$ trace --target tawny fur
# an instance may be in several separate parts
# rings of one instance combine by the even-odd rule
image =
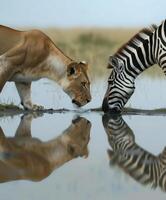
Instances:
[[[18,31],[4,26],[0,26],[0,92],[3,88],[4,84],[8,81],[14,81],[20,96],[23,106],[28,109],[40,109],[40,107],[32,104],[31,99],[30,92],[31,86],[31,82],[37,80],[41,78],[47,78],[52,80],[60,84],[65,92],[81,106],[89,102],[91,98],[90,93],[90,84],[89,79],[87,75],[87,64],[82,63],[78,63],[74,61],[63,53],[60,49],[56,47],[49,37],[42,32],[38,30],[24,31]],[[79,88],[83,81],[86,83],[87,90],[81,90]],[[71,67],[73,67],[75,74],[67,75]],[[75,82],[77,86],[73,86],[73,82]],[[75,89],[79,93],[76,96]],[[74,89],[71,88],[71,82]]]
[[[0,158],[0,182],[4,182],[22,179],[26,179],[36,181],[42,180],[52,173],[56,169],[72,159],[79,157],[88,157],[88,150],[87,146],[90,138],[90,133],[91,125],[89,121],[84,118],[80,117],[73,121],[69,127],[59,136],[47,142],[42,142],[40,139],[31,137],[31,122],[34,116],[30,114],[23,117],[18,128],[16,132],[15,137],[9,138],[5,137],[2,129],[0,129],[0,152],[1,150]]]

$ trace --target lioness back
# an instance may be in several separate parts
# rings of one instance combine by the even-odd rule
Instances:
[[[12,48],[17,44],[20,42],[22,35],[21,33],[23,32],[19,31],[0,25],[0,55],[4,54],[6,52]]]

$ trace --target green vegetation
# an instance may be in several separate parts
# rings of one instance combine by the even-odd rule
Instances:
[[[21,110],[18,106],[14,105],[14,103],[7,104],[3,103],[0,103],[0,111],[13,110]]]
[[[112,48],[112,47],[114,43],[110,40],[106,38],[103,37],[103,36],[93,33],[82,33],[84,34],[80,34],[77,39],[76,42],[83,47],[90,47],[90,48],[94,47],[105,48],[110,48],[108,49]]]

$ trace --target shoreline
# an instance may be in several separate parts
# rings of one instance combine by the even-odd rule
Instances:
[[[21,108],[17,107],[2,109],[0,111],[0,117],[13,117],[20,114],[25,115],[33,113],[40,114],[38,115],[47,114],[64,113],[72,112],[80,115],[85,113],[92,112],[100,113],[104,114],[101,108],[92,108],[84,110],[72,110],[64,108],[57,109],[53,109],[35,110],[37,111],[29,110],[25,110]],[[141,115],[158,116],[166,116],[166,108],[160,108],[148,110],[146,109],[128,108],[124,108],[124,109],[120,115]],[[111,117],[111,115],[114,116],[119,114],[109,114]]]

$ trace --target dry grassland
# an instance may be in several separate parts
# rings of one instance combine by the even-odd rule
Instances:
[[[63,52],[72,58],[78,61],[81,60],[85,60],[89,62],[91,75],[93,78],[103,76],[108,76],[110,70],[106,68],[109,55],[111,55],[114,53],[136,33],[140,30],[138,29],[80,29],[57,29],[52,28],[48,29],[43,30],[55,43]],[[159,76],[159,75],[163,76],[161,70],[157,67],[153,67],[145,72],[146,75],[153,76]]]

